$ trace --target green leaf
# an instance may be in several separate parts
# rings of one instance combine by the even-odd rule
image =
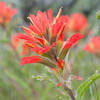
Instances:
[[[96,83],[94,81],[95,91],[96,89],[95,96],[96,94],[95,99],[96,100],[100,100],[99,95],[98,89]]]
[[[34,100],[32,97],[32,92],[30,88],[28,83],[26,82],[28,81],[24,81],[26,80],[19,78],[21,77],[18,77],[12,73],[10,73],[7,71],[5,71],[8,76],[11,80],[11,81],[15,81],[13,82],[15,83],[12,82],[12,84],[15,84],[13,83],[17,84],[21,91],[19,92],[24,93],[22,94],[26,97],[24,98],[29,98],[30,96],[30,100]]]
[[[76,100],[80,100],[87,89],[88,88],[90,87],[92,83],[96,81],[96,80],[100,78],[100,73],[96,73],[94,74],[90,77],[82,84],[81,85],[77,90]]]

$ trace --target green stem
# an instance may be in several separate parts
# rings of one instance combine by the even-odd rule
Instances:
[[[75,97],[73,91],[65,85],[63,85],[64,88],[68,93],[70,97],[70,100],[75,100]]]

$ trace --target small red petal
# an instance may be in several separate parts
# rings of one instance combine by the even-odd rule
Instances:
[[[51,7],[48,11],[48,14],[49,22],[52,23],[53,17],[52,10]]]
[[[50,68],[53,72],[58,73],[57,69],[52,67]]]
[[[65,60],[64,62],[62,59],[58,60],[57,60],[56,64],[57,62],[57,66],[59,70],[63,70],[65,65]]]
[[[69,73],[70,67],[68,63],[66,68],[67,70],[66,69],[67,73]]]
[[[83,78],[79,76],[73,76],[74,79],[79,80],[83,80]]]
[[[18,33],[17,38],[26,40],[31,41],[35,42],[34,41],[36,40],[28,35],[20,34],[19,35]]]
[[[28,53],[28,46],[25,44],[23,44],[22,47],[22,56],[29,54]]]
[[[34,34],[34,32],[29,28],[27,28],[23,26],[22,29],[23,27],[24,31],[30,35]]]
[[[37,63],[41,61],[41,58],[38,56],[29,56],[31,57],[26,57],[22,58],[21,63],[22,65],[32,63]]]
[[[71,36],[71,37],[66,43],[64,47],[64,48],[68,48],[70,46],[74,45],[76,42],[84,37],[84,35],[79,33],[77,33]]]
[[[48,52],[50,49],[50,47],[48,46],[40,50],[40,54]]]
[[[59,87],[63,84],[60,82],[55,86]]]
[[[56,42],[54,42],[51,47],[52,48],[56,46]]]

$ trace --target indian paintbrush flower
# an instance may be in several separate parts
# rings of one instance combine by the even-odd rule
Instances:
[[[91,37],[90,42],[85,45],[84,48],[85,51],[89,52],[98,56],[100,55],[100,36],[93,36],[95,37]]]
[[[66,29],[64,30],[68,32],[65,33],[71,32],[75,32],[73,33],[78,32],[86,32],[86,31],[88,24],[88,20],[87,19],[83,14],[79,13],[76,13],[72,14],[69,18],[68,24]]]
[[[0,2],[0,23],[3,27],[6,23],[10,22],[11,18],[16,14],[17,10],[15,8],[11,8],[11,6],[7,6],[5,2],[1,1],[3,2]]]
[[[60,78],[59,82],[57,86],[61,86],[60,85],[64,87],[64,89],[70,91],[69,94],[72,99],[72,100],[76,100],[73,98],[75,98],[73,93],[71,89],[69,88],[68,87],[67,79],[65,78],[69,77],[70,69],[68,63],[66,67],[65,60],[65,58],[69,51],[73,46],[77,44],[78,40],[82,39],[85,36],[79,33],[76,33],[69,38],[65,39],[64,36],[65,36],[64,31],[66,25],[68,25],[68,16],[61,16],[62,9],[60,9],[56,17],[53,17],[53,14],[51,9],[49,9],[47,13],[45,12],[38,11],[36,16],[34,15],[30,15],[28,18],[31,22],[29,26],[27,27],[22,26],[26,34],[25,35],[21,33],[17,36],[17,38],[24,40],[24,44],[30,47],[31,51],[36,53],[36,55],[34,56],[23,57],[21,61],[21,63],[22,65],[32,63],[39,63],[43,64],[47,66],[52,70],[58,74],[60,74]],[[75,76],[70,77],[76,79],[80,80],[82,78]],[[64,69],[66,69],[65,73],[64,74]],[[61,74],[63,73],[63,75]]]
[[[27,28],[23,26],[24,32],[25,30],[26,35],[22,34],[19,34],[18,37],[19,38],[24,40],[24,44],[26,44],[32,51],[36,53],[36,55],[35,56],[23,57],[21,61],[21,63],[22,65],[32,63],[40,63],[45,65],[51,68],[57,68],[61,70],[63,70],[65,63],[65,61],[64,60],[70,48],[72,48],[77,42],[79,40],[85,36],[83,34],[77,33],[71,36],[69,39],[65,40],[64,37],[64,29],[66,24],[68,24],[66,20],[68,19],[68,16],[61,16],[62,9],[60,9],[56,17],[53,17],[52,11],[50,8],[47,13],[45,12],[38,11],[36,16],[34,15],[30,15],[28,18],[31,22],[29,26]]]

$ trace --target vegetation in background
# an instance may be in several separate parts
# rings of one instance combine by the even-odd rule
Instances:
[[[100,37],[99,28],[100,24],[99,19],[100,1],[98,0],[93,1],[89,0],[4,0],[0,4],[0,36],[1,34],[0,41],[0,100],[70,100],[69,95],[71,90],[73,96],[72,100],[100,100],[100,95],[99,97],[100,91],[99,81],[100,75],[100,42]],[[40,44],[44,43],[46,45],[44,49],[39,52],[41,48],[34,49],[29,47],[33,45],[24,45],[31,42],[31,37],[27,37],[23,34],[19,36],[19,33],[33,33],[28,30],[34,27],[26,28],[30,22],[27,17],[31,14],[36,15],[38,10],[44,11],[48,11],[52,7],[54,17],[56,14],[55,20],[59,19],[56,27],[52,26],[56,32],[55,36],[51,38],[50,44],[47,48],[48,43],[42,39],[40,40]],[[62,44],[65,40],[69,38],[67,45],[73,46],[72,44],[84,36],[84,38],[76,45],[70,50],[70,53],[66,51],[69,49],[69,48],[62,52],[61,59],[57,55],[55,60],[54,55],[51,50],[48,54],[50,55],[43,55],[56,46],[58,44],[53,44],[53,43],[57,37],[57,32],[58,30],[60,35],[59,40],[58,46],[62,46]],[[29,56],[36,55],[38,53],[40,57],[44,57],[48,58],[52,60],[51,62],[43,61],[37,58],[32,58],[29,60],[27,60]],[[69,77],[66,76],[67,80],[61,81],[65,71]],[[62,7],[62,16],[65,15],[60,19],[59,16],[61,13],[58,9]],[[39,61],[43,64],[34,64],[31,62],[35,62],[39,62]],[[64,59],[67,52],[68,54],[68,58]],[[44,64],[51,68],[44,67],[43,63]],[[20,64],[22,58],[22,64],[26,65],[23,66]],[[41,26],[46,26],[43,24],[38,24]],[[53,63],[56,59],[58,63]],[[64,31],[65,36],[61,35]],[[40,38],[36,37],[35,41]],[[26,41],[20,39],[30,40]],[[26,64],[24,63],[32,63],[32,64]],[[63,29],[60,32],[59,29]],[[59,47],[58,50],[59,51],[61,47]],[[27,26],[25,27],[22,28],[22,26]],[[52,21],[53,23],[57,21]],[[59,26],[61,28],[56,28]],[[34,50],[36,53],[33,53]],[[57,16],[58,10],[59,12]],[[47,22],[43,22],[46,24]],[[38,32],[35,30],[37,34]],[[74,34],[78,32],[78,34]],[[53,50],[56,52],[58,51]],[[67,72],[66,69],[64,69],[67,68]],[[66,87],[65,85],[66,82]],[[23,29],[24,28],[24,32]]]

